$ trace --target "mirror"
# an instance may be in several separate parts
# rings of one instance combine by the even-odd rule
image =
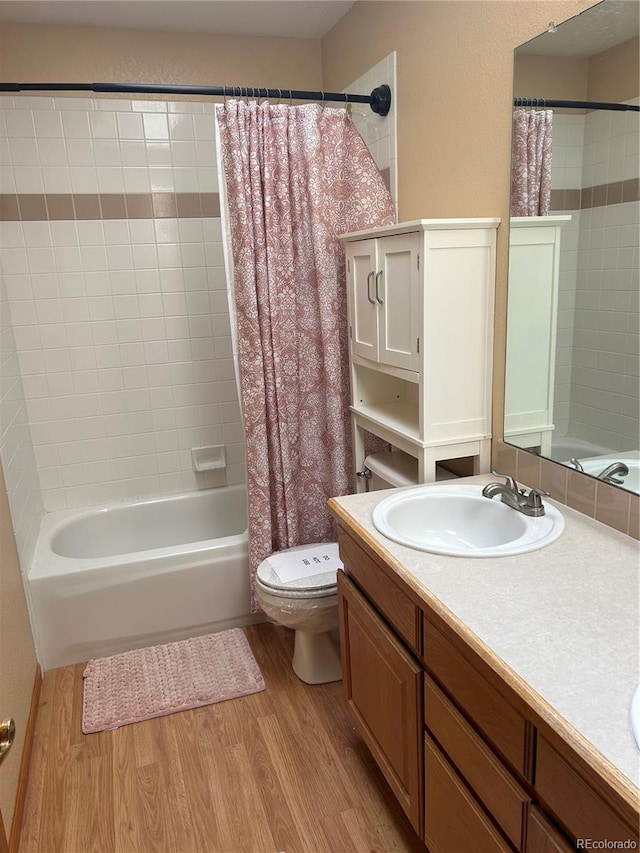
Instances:
[[[512,216],[510,230],[504,441],[640,494],[639,311],[639,135],[638,26],[640,6],[636,0],[605,0],[521,46],[514,51],[514,98],[538,98],[538,107],[548,108],[545,100],[635,105],[635,111],[552,107],[552,144],[550,205],[544,215]]]

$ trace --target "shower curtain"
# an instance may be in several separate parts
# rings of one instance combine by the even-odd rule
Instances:
[[[511,216],[525,216],[548,215],[550,205],[552,146],[552,110],[536,111],[518,109],[513,112],[511,194]]]
[[[248,103],[232,100],[216,108],[220,157],[225,176],[231,242],[239,372],[246,441],[252,611],[259,610],[253,584],[258,563],[275,550],[335,539],[335,526],[325,506],[329,496],[349,493],[352,476],[345,268],[343,247],[337,238],[339,234],[395,222],[393,202],[363,140],[344,111],[312,104],[297,106]]]

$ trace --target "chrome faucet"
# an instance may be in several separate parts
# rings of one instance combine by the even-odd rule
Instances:
[[[482,495],[490,499],[500,494],[502,501],[510,507],[530,517],[539,517],[545,514],[545,509],[541,497],[550,493],[534,488],[527,493],[525,489],[519,489],[513,477],[492,470],[492,475],[505,478],[505,484],[497,482],[488,484],[482,490]]]
[[[570,461],[572,466],[577,470],[581,472],[584,472],[584,468],[580,461],[575,457],[572,457]]]
[[[597,475],[597,479],[599,479],[610,484],[621,485],[623,484],[623,478],[629,474],[629,468],[624,462],[619,461],[610,464]],[[621,478],[619,479],[615,476],[617,475]]]

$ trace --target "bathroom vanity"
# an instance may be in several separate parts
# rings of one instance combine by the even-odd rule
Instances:
[[[381,537],[370,520],[373,507],[389,493],[374,492],[331,499],[329,506],[338,522],[340,551],[346,570],[338,576],[345,699],[357,726],[409,820],[432,853],[455,853],[459,851],[545,853],[582,849],[602,848],[605,841],[631,850],[638,847],[640,759],[629,725],[629,703],[638,681],[638,542],[562,506],[567,529],[557,542],[535,552],[510,557],[479,559],[449,557],[416,551]],[[485,475],[464,482],[488,483]]]

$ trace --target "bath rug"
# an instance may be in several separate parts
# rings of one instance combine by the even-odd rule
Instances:
[[[129,724],[259,692],[265,689],[264,680],[242,629],[236,628],[218,633],[141,649],[89,661],[84,671],[84,696],[82,731],[86,734],[113,729]]]

